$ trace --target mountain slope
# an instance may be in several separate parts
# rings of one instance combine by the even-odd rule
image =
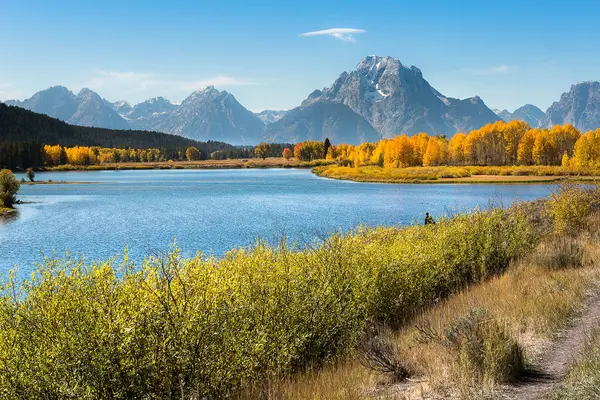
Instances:
[[[73,115],[66,122],[76,125],[94,127],[100,127],[110,129],[129,129],[130,127],[126,120],[121,117],[112,107],[108,102],[103,99],[96,93],[88,89],[82,89],[76,98],[78,105],[77,109]]]
[[[155,130],[168,118],[168,114],[175,110],[178,107],[170,101],[162,97],[156,97],[135,105],[128,113],[122,116],[127,119],[132,127],[136,129],[151,130]]]
[[[144,148],[166,148],[173,149],[191,146],[201,146],[198,142],[184,138],[180,136],[154,132],[104,129],[71,125],[57,119],[22,108],[0,103],[0,141],[19,142],[32,141],[44,144],[60,144],[66,146],[74,146],[78,145],[87,146]]]
[[[69,120],[77,110],[79,104],[75,95],[65,87],[61,86],[54,86],[44,90],[40,91],[36,93],[30,98],[23,101],[12,100],[6,101],[6,104],[21,107],[35,112],[40,113],[65,121]]]
[[[594,130],[600,127],[600,82],[584,82],[572,86],[569,92],[563,93],[559,101],[552,104],[546,112],[546,118],[543,122],[543,125],[549,127],[559,124],[571,124],[580,131],[585,132],[590,130]]]
[[[327,102],[318,102],[299,107],[287,112],[285,116],[273,123],[266,126],[265,139],[270,142],[297,142],[309,140],[323,140],[328,137],[334,143],[341,143],[358,144],[365,141],[374,142],[381,138],[379,134],[367,121],[344,104]]]
[[[264,110],[259,113],[256,113],[256,115],[263,123],[267,124],[275,122],[282,118],[289,111],[287,110]]]
[[[521,120],[527,123],[532,127],[535,128],[540,126],[544,120],[546,116],[544,112],[537,107],[531,104],[527,104],[515,110],[511,115],[509,121],[517,120]]]
[[[229,93],[225,91],[219,91],[212,86],[193,93],[171,112],[165,115],[165,119],[156,126],[156,130],[172,133],[197,140],[216,140],[234,144],[245,144],[250,145],[259,143],[262,139],[264,124],[256,115],[245,108]]]
[[[22,101],[9,100],[5,104],[17,106],[39,113],[45,114],[51,117],[76,125],[100,127],[110,129],[129,129],[129,124],[117,113],[112,105],[97,94],[89,89],[82,89],[77,96],[63,86],[55,86],[36,93],[29,99]]]

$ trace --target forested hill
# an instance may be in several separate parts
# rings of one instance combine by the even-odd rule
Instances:
[[[207,142],[199,142],[175,135],[155,132],[126,130],[115,130],[71,125],[59,120],[21,108],[0,103],[0,141],[11,142],[36,142],[42,144],[59,144],[65,146],[96,146],[114,148],[142,148],[179,149],[194,146],[206,154],[219,150],[233,150],[234,146],[224,143],[211,141]]]

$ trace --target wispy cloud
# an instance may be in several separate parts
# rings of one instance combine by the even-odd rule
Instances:
[[[218,75],[212,78],[197,80],[181,80],[171,79],[159,76],[152,73],[138,72],[128,72],[100,70],[98,69],[93,71],[93,76],[87,81],[83,83],[82,87],[87,87],[94,90],[111,89],[118,90],[124,94],[133,94],[150,90],[157,91],[192,91],[204,88],[211,85],[219,87],[230,86],[255,85],[259,83],[255,81],[226,75]]]
[[[9,83],[0,82],[0,100],[7,100],[20,99],[24,98],[24,92],[20,90],[15,88]]]
[[[519,66],[499,65],[498,66],[494,66],[487,68],[481,69],[467,70],[476,75],[500,75],[514,73],[519,71]]]
[[[302,33],[300,36],[319,36],[328,35],[346,42],[356,42],[353,34],[364,33],[367,31],[363,29],[349,28],[332,28],[330,29],[322,30]]]

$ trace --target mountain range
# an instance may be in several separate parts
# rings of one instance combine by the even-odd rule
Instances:
[[[109,102],[89,89],[83,89],[76,95],[63,86],[55,86],[39,92],[24,101],[9,100],[5,103],[42,113],[75,125],[116,129],[147,130],[174,134],[196,140],[214,140],[237,144],[252,145],[264,140],[272,142],[294,142],[330,138],[333,142],[357,144],[363,141],[373,141],[403,133],[411,135],[420,132],[450,136],[457,132],[469,131],[499,120],[523,120],[535,127],[550,127],[556,124],[570,123],[583,132],[600,127],[600,82],[586,82],[575,85],[545,112],[529,104],[512,112],[489,109],[479,96],[461,100],[443,95],[429,84],[416,66],[404,66],[398,59],[390,57],[367,56],[360,61],[354,70],[342,73],[330,86],[310,93],[300,106],[290,110],[267,110],[257,113],[250,112],[227,91],[220,91],[211,86],[193,93],[178,105],[160,96],[132,106],[125,101]]]
[[[522,120],[526,122],[531,126],[535,128],[550,128],[555,125],[570,124],[582,132],[593,130],[600,128],[600,82],[589,81],[576,84],[571,86],[570,91],[562,94],[560,100],[552,104],[545,113],[534,105],[528,104],[519,108],[512,113],[506,110],[494,110],[500,118],[506,121],[518,120]]]

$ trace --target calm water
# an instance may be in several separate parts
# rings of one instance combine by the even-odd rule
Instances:
[[[233,247],[252,244],[258,236],[273,242],[285,234],[302,243],[333,231],[346,231],[361,224],[372,226],[406,224],[423,219],[426,210],[437,217],[450,210],[463,210],[487,206],[491,203],[511,204],[516,198],[528,200],[546,196],[550,189],[544,185],[452,185],[448,184],[404,185],[369,184],[324,179],[316,177],[307,170],[273,169],[249,169],[245,170],[186,170],[110,171],[37,173],[38,180],[99,182],[92,184],[22,186],[19,198],[29,203],[18,206],[17,215],[0,222],[0,272],[20,264],[20,273],[25,274],[45,255],[63,256],[67,251],[94,260],[120,255],[127,246],[131,258],[138,260],[149,254],[168,249],[175,239],[187,255],[198,251],[220,254]]]

